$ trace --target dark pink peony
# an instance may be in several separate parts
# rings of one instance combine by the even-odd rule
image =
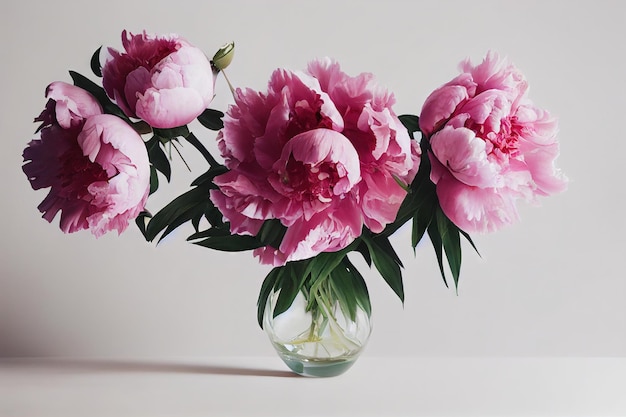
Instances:
[[[409,136],[391,108],[394,102],[393,96],[375,84],[370,73],[351,77],[342,72],[337,63],[328,59],[311,62],[306,72],[293,72],[281,69],[275,71],[270,79],[267,94],[248,89],[236,91],[236,104],[229,109],[224,121],[225,125],[218,137],[221,152],[230,171],[214,179],[220,190],[211,191],[211,198],[229,222],[233,233],[256,235],[265,220],[278,219],[288,229],[279,248],[266,247],[254,251],[264,264],[280,265],[293,260],[306,259],[326,251],[336,251],[345,247],[361,234],[363,225],[378,233],[394,219],[406,193],[393,177],[407,184],[412,180],[419,164],[419,147]]]
[[[557,140],[557,121],[545,111],[536,107],[527,97],[527,83],[522,74],[511,64],[494,53],[488,53],[483,62],[475,67],[468,60],[461,64],[461,74],[432,93],[425,102],[420,117],[420,129],[430,140],[431,179],[437,186],[437,194],[443,211],[457,226],[468,232],[481,232],[494,231],[517,220],[516,199],[535,201],[537,196],[546,196],[566,189],[567,180],[554,165],[560,149]]]
[[[145,33],[134,35],[123,31],[122,41],[125,52],[119,52],[112,48],[107,49],[110,55],[102,68],[103,86],[107,93],[129,117],[140,118],[155,128],[172,128],[188,124],[204,111],[213,99],[214,91],[214,75],[209,61],[202,51],[176,35],[151,37]]]
[[[31,141],[23,154],[25,163],[23,170],[34,189],[50,188],[49,193],[38,207],[47,221],[51,222],[60,210],[60,228],[67,233],[89,228],[96,237],[114,229],[121,233],[142,210],[148,197],[150,172],[148,157],[145,145],[142,139],[126,122],[115,116],[103,114],[97,101],[82,89],[65,83],[50,84],[47,90],[48,103],[45,111],[35,120],[42,122],[40,138]]]

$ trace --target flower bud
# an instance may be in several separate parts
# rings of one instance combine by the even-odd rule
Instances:
[[[228,67],[232,61],[234,54],[234,50],[235,46],[234,42],[229,42],[221,47],[215,54],[212,59],[212,63],[215,68],[220,71]]]

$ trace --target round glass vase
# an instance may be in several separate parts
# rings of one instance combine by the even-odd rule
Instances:
[[[301,291],[286,311],[274,317],[274,311],[280,290],[271,293],[267,300],[263,321],[263,327],[279,356],[292,371],[303,376],[318,377],[330,377],[342,374],[351,367],[367,343],[372,327],[369,315],[357,305],[355,314],[350,314],[339,301],[329,296],[331,292],[325,292],[322,285],[315,294],[306,294]]]

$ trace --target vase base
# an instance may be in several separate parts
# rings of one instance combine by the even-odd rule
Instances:
[[[340,375],[347,371],[354,363],[357,358],[339,359],[308,359],[281,354],[279,355],[286,365],[294,372],[300,375],[310,377],[331,377]]]

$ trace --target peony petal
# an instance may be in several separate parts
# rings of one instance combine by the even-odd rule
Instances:
[[[472,130],[465,128],[455,128],[448,126],[435,134],[430,140],[432,153],[449,171],[456,179],[468,185],[484,188],[491,187],[497,187],[502,181],[499,176],[499,166],[488,159],[486,151],[485,141],[477,137]]]
[[[495,231],[518,220],[518,213],[514,203],[514,194],[492,188],[481,188],[469,186],[457,180],[452,176],[448,174],[442,176],[437,184],[437,194],[441,208],[447,217],[458,227],[468,233],[478,232],[482,233]]]

